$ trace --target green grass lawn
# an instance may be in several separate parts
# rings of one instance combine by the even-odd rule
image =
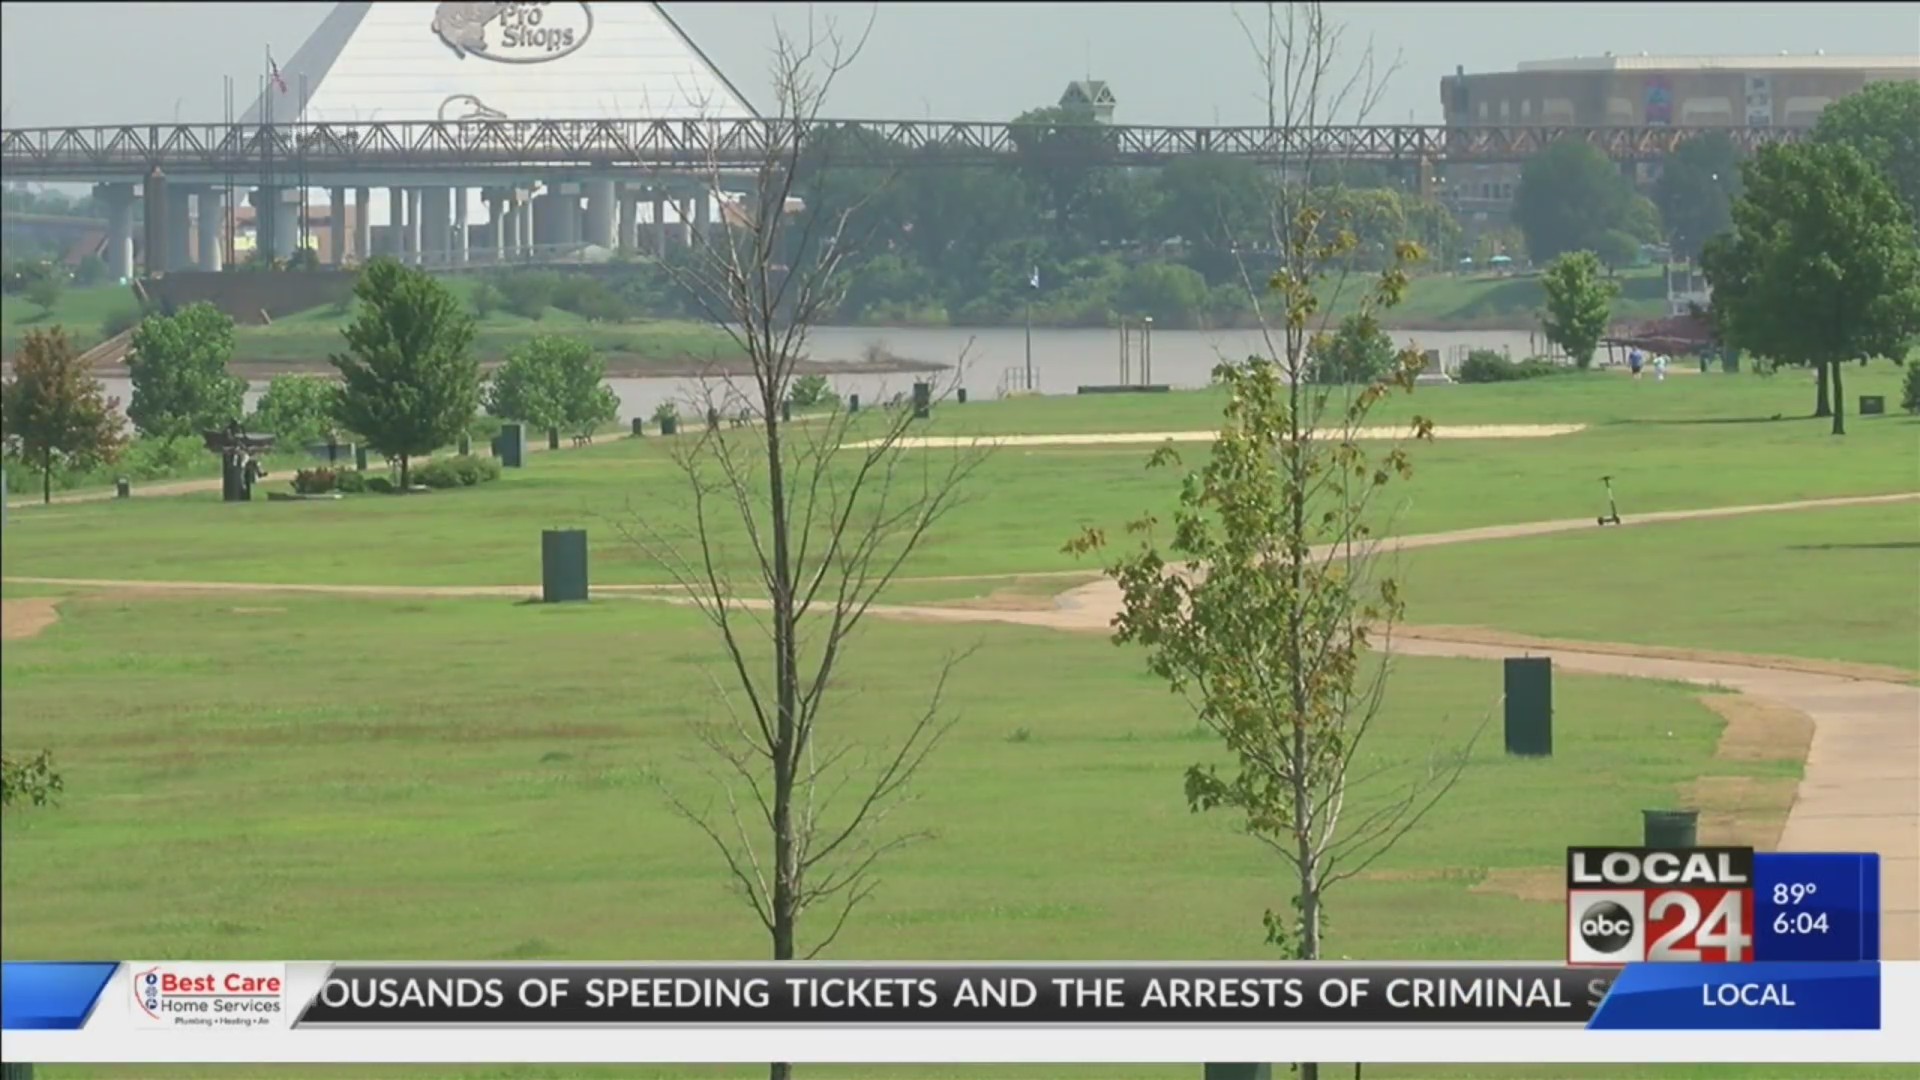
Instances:
[[[665,582],[666,570],[620,536],[616,526],[641,516],[681,542],[690,542],[687,490],[662,438],[648,436],[539,456],[498,483],[422,497],[357,496],[335,502],[220,505],[217,493],[61,507],[41,520],[32,510],[16,512],[0,561],[6,575],[375,584],[488,585],[538,581],[538,531],[559,525],[589,528],[593,578],[598,584]],[[1801,387],[1761,379],[1704,377],[1655,385],[1597,376],[1536,384],[1441,388],[1432,394],[1440,418],[1591,418],[1597,425],[1579,434],[1534,440],[1440,441],[1415,448],[1416,476],[1382,504],[1399,534],[1594,514],[1605,508],[1600,474],[1613,474],[1623,513],[1920,490],[1920,461],[1913,452],[1920,424],[1901,416],[1857,419],[1846,438],[1831,437],[1823,420],[1728,422],[1801,404]],[[907,575],[1006,574],[1094,567],[1059,550],[1068,537],[1089,526],[1118,531],[1139,513],[1169,511],[1180,479],[1175,472],[1145,470],[1149,446],[1009,447],[996,452],[972,479],[965,504],[939,525],[904,571]],[[1101,420],[1097,409],[1081,401],[981,403],[943,408],[930,431],[1104,429],[1133,424],[1156,431],[1203,424],[1209,393],[1157,398],[1168,416],[1142,409],[1140,399],[1112,403],[1125,420]],[[1619,418],[1628,393],[1671,397],[1670,412],[1637,422]],[[745,567],[743,536],[737,529],[721,533],[727,565]],[[266,486],[283,490],[288,474],[276,473]],[[1181,451],[1191,457],[1207,451],[1196,443]]]
[[[97,343],[106,337],[101,328],[103,322],[113,315],[138,312],[139,304],[129,286],[112,284],[86,287],[68,286],[52,309],[44,311],[17,295],[0,295],[0,350],[10,356],[28,331],[60,326],[65,328],[70,339],[83,349]]]
[[[1404,301],[1382,316],[1391,324],[1426,327],[1457,326],[1533,326],[1546,301],[1540,273],[1497,277],[1484,273],[1468,274],[1438,273],[1421,275],[1412,281]],[[1666,292],[1663,268],[1657,267],[1629,269],[1617,275],[1621,290],[1612,303],[1612,318],[1618,322],[1657,318],[1665,314]]]
[[[278,957],[559,960],[753,958],[765,944],[698,834],[667,812],[646,771],[698,790],[687,723],[721,716],[706,677],[717,657],[693,613],[628,601],[556,608],[487,601],[395,602],[293,597],[163,598],[70,598],[53,627],[0,653],[6,746],[53,748],[69,786],[60,807],[4,817],[5,956]],[[1220,753],[1132,652],[1091,637],[1029,631],[892,624],[864,635],[851,655],[827,738],[877,743],[924,702],[926,673],[953,651],[977,645],[948,687],[956,724],[897,823],[939,833],[888,864],[882,889],[833,949],[839,959],[1233,959],[1262,957],[1260,911],[1284,902],[1277,866],[1224,815],[1190,815],[1180,797],[1182,768]],[[1556,756],[1547,762],[1505,759],[1496,727],[1483,736],[1460,786],[1375,873],[1347,884],[1333,899],[1330,954],[1361,959],[1556,959],[1563,949],[1560,906],[1476,889],[1491,870],[1558,872],[1564,846],[1635,838],[1640,808],[1666,805],[1698,775],[1796,776],[1797,764],[1725,764],[1712,757],[1721,722],[1684,686],[1569,675],[1558,680]],[[1403,659],[1371,752],[1379,762],[1418,762],[1435,746],[1456,745],[1497,702],[1499,668],[1483,662]],[[46,1076],[745,1076],[751,1069],[160,1069],[47,1068]],[[1367,1076],[1792,1076],[1792,1070],[1368,1068]],[[811,1076],[1185,1076],[1192,1069],[818,1069]]]
[[[1920,668],[1920,502],[1650,525],[1409,551],[1399,556],[1412,622],[1474,625],[1545,636],[1802,656]]]

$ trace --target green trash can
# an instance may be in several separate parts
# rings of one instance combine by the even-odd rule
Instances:
[[[1517,756],[1548,757],[1552,755],[1552,675],[1550,659],[1545,657],[1511,657],[1504,660],[1504,717],[1506,753]]]
[[[913,388],[913,419],[928,419],[930,415],[932,383],[916,382]]]
[[[29,1063],[5,1063],[0,1065],[0,1080],[33,1080],[33,1065]]]
[[[677,417],[670,415],[664,415],[659,418],[660,431],[663,436],[670,436],[677,434]]]
[[[860,410],[860,396],[856,393],[848,395],[848,412],[851,414],[857,414]]]
[[[967,403],[968,399],[968,391],[963,387],[956,390],[956,403],[963,405]]]
[[[499,458],[504,468],[522,468],[526,451],[525,427],[520,424],[504,424],[493,442],[493,454]]]
[[[1697,846],[1697,826],[1698,812],[1693,810],[1643,810],[1643,846],[1651,848],[1692,848]]]
[[[549,603],[588,600],[588,570],[586,532],[582,529],[551,529],[542,532],[542,567],[543,601]]]
[[[633,437],[644,437],[644,418],[635,417],[630,419],[630,430]]]
[[[367,449],[360,445],[354,445],[353,452],[356,472],[366,472],[368,468],[368,456]]]
[[[550,450],[556,450],[560,448],[560,434],[558,428],[550,428],[548,430],[548,441]]]

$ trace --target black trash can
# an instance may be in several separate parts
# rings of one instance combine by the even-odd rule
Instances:
[[[1508,754],[1519,756],[1547,757],[1552,755],[1552,675],[1550,658],[1542,657],[1506,658],[1503,665],[1504,696],[1505,747]]]
[[[1697,846],[1697,828],[1698,812],[1691,810],[1643,810],[1643,828],[1644,846],[1652,848],[1692,848]]]
[[[676,435],[677,431],[677,416],[666,415],[659,418],[661,435],[666,436]]]
[[[368,455],[365,446],[355,445],[353,451],[356,471],[361,472],[367,471],[368,467]]]
[[[116,498],[125,499],[130,497],[130,480],[126,477],[120,477],[116,479]]]
[[[852,414],[860,412],[860,398],[857,393],[848,395],[848,412]]]
[[[635,417],[630,420],[630,429],[632,437],[644,437],[644,418]]]
[[[560,434],[558,428],[548,428],[548,441],[550,450],[557,450],[560,446]]]
[[[588,600],[588,570],[586,532],[582,529],[556,529],[542,531],[542,567],[543,601],[547,603],[582,601]]]
[[[915,382],[913,389],[913,419],[926,419],[930,417],[932,384],[925,382]]]
[[[526,449],[525,430],[522,424],[504,424],[494,441],[494,453],[500,460],[504,468],[519,468],[523,466]]]
[[[963,387],[956,390],[956,404],[966,404],[968,400],[968,391]]]

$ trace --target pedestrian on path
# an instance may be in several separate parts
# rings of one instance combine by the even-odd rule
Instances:
[[[1644,355],[1637,347],[1629,352],[1629,364],[1631,375],[1636,380],[1640,378],[1645,359]]]

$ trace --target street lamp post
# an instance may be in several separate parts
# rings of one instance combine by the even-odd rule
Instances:
[[[1153,324],[1153,318],[1146,315],[1143,319],[1142,350],[1142,370],[1143,386],[1151,385],[1151,336]]]

